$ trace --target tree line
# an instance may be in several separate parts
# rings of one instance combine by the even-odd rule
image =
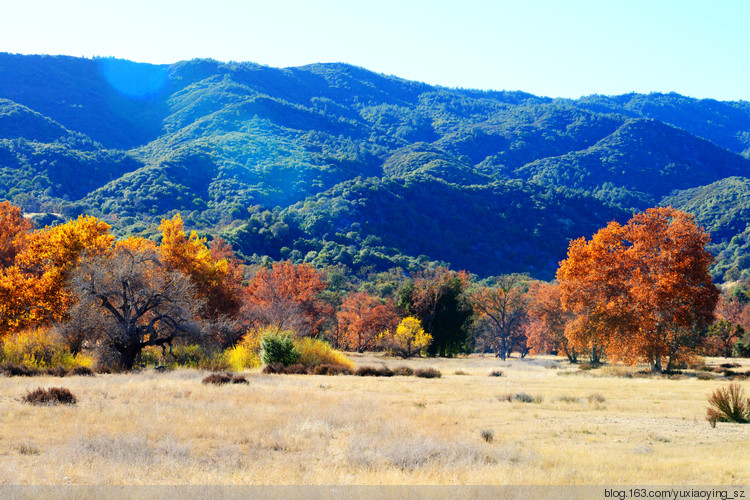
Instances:
[[[431,265],[409,275],[402,270],[353,274],[340,266],[323,269],[282,260],[261,266],[245,266],[222,239],[208,240],[186,232],[180,215],[161,221],[158,241],[135,237],[116,241],[105,223],[87,215],[52,227],[34,229],[18,207],[0,201],[0,338],[5,339],[44,329],[59,337],[73,356],[88,352],[100,363],[130,369],[141,360],[144,349],[160,347],[165,353],[180,345],[201,345],[219,352],[245,342],[260,329],[286,332],[296,337],[324,339],[337,349],[356,352],[383,350],[405,357],[416,355],[449,356],[471,352],[491,352],[504,360],[512,354],[556,353],[570,360],[648,362],[654,371],[671,370],[699,355],[743,355],[750,351],[748,293],[741,287],[720,294],[708,274],[712,258],[705,248],[710,238],[687,214],[671,208],[651,209],[636,215],[626,224],[611,223],[587,240],[583,237],[570,243],[567,258],[560,263],[555,282],[536,281],[523,274],[509,274],[479,281],[468,273]]]

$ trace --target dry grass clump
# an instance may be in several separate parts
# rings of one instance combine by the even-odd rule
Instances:
[[[469,373],[463,370],[456,370],[455,372],[454,370],[454,375],[465,376],[470,375]]]
[[[421,368],[414,371],[414,376],[422,378],[441,378],[442,374],[438,369],[430,367],[426,368]]]
[[[607,400],[606,399],[602,394],[598,393],[591,393],[587,398],[588,402],[591,403],[603,403]]]
[[[492,370],[489,375],[489,376],[494,377],[502,377],[503,375],[503,371],[499,370]]]
[[[488,443],[492,443],[494,440],[494,433],[491,429],[485,429],[481,431],[481,436],[484,441]]]
[[[513,396],[513,401],[524,403],[540,403],[544,400],[542,396],[533,396],[529,394],[524,392],[520,392]]]
[[[51,405],[62,404],[75,405],[78,401],[68,389],[60,387],[54,387],[46,389],[40,387],[35,390],[28,393],[23,397],[23,402],[36,405]]]
[[[738,384],[732,383],[728,387],[716,389],[708,398],[710,406],[707,410],[706,418],[713,428],[717,422],[727,422],[746,423],[750,422],[750,399],[746,398],[744,394],[744,389]]]
[[[412,436],[403,436],[397,439],[391,436],[360,436],[350,441],[346,459],[349,464],[356,469],[380,470],[394,468],[405,473],[416,473],[422,470],[443,470],[447,472],[459,468],[470,468],[497,464],[503,461],[519,462],[520,458],[517,453],[510,452],[503,447],[494,447],[481,446],[477,443],[458,440],[444,441],[432,437]]]
[[[514,397],[514,394],[510,393],[504,393],[502,394],[498,394],[496,397],[498,401],[503,402],[512,402]]]

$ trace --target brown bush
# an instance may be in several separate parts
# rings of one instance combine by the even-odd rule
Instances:
[[[412,368],[405,366],[400,366],[393,369],[393,374],[397,376],[411,376],[414,374],[414,370]]]
[[[65,368],[61,366],[58,366],[54,368],[50,368],[46,369],[46,374],[57,377],[64,377],[68,375],[70,373]]]
[[[202,380],[202,384],[208,384],[221,385],[229,383],[232,381],[232,376],[228,374],[213,373]]]
[[[262,373],[267,374],[280,374],[284,372],[284,367],[283,363],[279,362],[274,362],[272,363],[266,364],[262,370]]]
[[[249,382],[244,376],[240,375],[236,375],[232,377],[231,382],[233,384],[249,384]]]
[[[39,374],[39,370],[25,365],[12,363],[3,363],[0,367],[0,372],[1,372],[8,376],[34,376]]]
[[[378,367],[370,366],[362,366],[357,369],[353,375],[360,376],[388,377],[394,376],[394,372],[385,366]]]
[[[91,368],[84,366],[77,366],[72,369],[69,374],[71,375],[80,376],[95,376],[94,372]]]
[[[40,387],[24,396],[23,401],[30,404],[39,405],[47,405],[64,404],[75,405],[78,401],[68,389],[60,387],[55,387],[48,389],[44,389]]]
[[[313,373],[313,369],[305,366],[305,365],[299,363],[287,366],[283,369],[283,374],[295,374],[304,375]]]
[[[499,377],[503,376],[503,372],[500,370],[492,370],[489,375],[489,376],[494,377]]]
[[[431,367],[429,368],[418,369],[414,371],[414,376],[422,378],[439,378],[442,376],[441,372],[437,369]]]
[[[339,375],[351,375],[352,371],[348,368],[340,365],[328,364],[323,364],[315,367],[313,373],[316,375],[326,375],[330,376]]]

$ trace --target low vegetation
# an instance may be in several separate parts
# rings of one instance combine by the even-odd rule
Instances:
[[[60,387],[54,387],[46,389],[40,387],[30,392],[24,396],[23,401],[33,405],[59,405],[57,404],[74,405],[77,403],[77,399],[68,389]]]
[[[241,373],[248,383],[201,384],[208,375],[230,380],[241,374],[177,368],[160,372],[150,366],[137,372],[66,378],[66,388],[76,395],[77,404],[31,407],[18,397],[38,387],[54,387],[53,378],[0,377],[0,393],[13,396],[0,399],[3,427],[1,481],[25,484],[70,484],[439,484],[665,484],[735,484],[745,471],[744,451],[750,439],[750,426],[720,420],[712,430],[705,422],[706,396],[717,388],[717,383],[691,377],[675,380],[663,375],[646,378],[621,378],[598,369],[580,373],[560,357],[510,358],[504,362],[488,356],[400,360],[376,352],[351,355],[359,366],[420,369],[433,367],[443,373],[440,379],[306,375],[302,376],[264,375],[258,367]],[[487,377],[487,373],[501,365],[504,377]],[[705,364],[717,367],[723,360],[709,357]],[[750,370],[747,360],[741,360],[737,372]],[[501,403],[495,395],[506,393],[510,401]],[[645,456],[649,467],[637,466]],[[532,402],[521,401],[521,393],[529,396]],[[177,418],[191,425],[173,425]]]

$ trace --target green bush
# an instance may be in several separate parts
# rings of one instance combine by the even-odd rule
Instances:
[[[262,337],[260,345],[261,349],[261,360],[264,364],[281,363],[285,366],[293,365],[299,360],[300,354],[294,344],[293,337],[287,333],[268,333]]]

